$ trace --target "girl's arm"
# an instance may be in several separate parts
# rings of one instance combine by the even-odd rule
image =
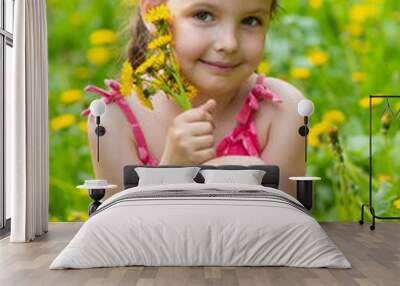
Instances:
[[[304,142],[304,138],[298,134],[298,128],[304,124],[303,119],[297,112],[297,103],[305,97],[295,88],[289,84],[280,80],[270,79],[266,85],[271,87],[276,93],[282,96],[283,102],[277,106],[277,111],[274,115],[268,138],[267,144],[261,154],[261,159],[267,164],[279,165],[280,171],[280,176],[279,189],[295,197],[296,197],[296,186],[294,181],[290,181],[288,177],[295,176],[304,176],[306,167],[305,163]]]
[[[107,106],[105,114],[101,118],[101,125],[105,127],[106,131],[105,135],[100,137],[100,151],[99,162],[97,162],[97,137],[95,133],[96,124],[94,116],[89,115],[88,120],[88,135],[91,155],[92,165],[94,169],[95,177],[98,179],[106,179],[109,184],[115,184],[119,187],[112,189],[106,191],[105,199],[114,194],[123,190],[123,167],[126,165],[142,165],[142,163],[139,159],[136,151],[137,149],[130,126],[119,107],[116,104],[112,103]]]

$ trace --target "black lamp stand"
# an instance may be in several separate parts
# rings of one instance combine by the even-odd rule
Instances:
[[[363,204],[361,207],[361,218],[359,222],[362,225],[364,222],[364,207],[368,208],[372,217],[372,224],[370,225],[370,229],[373,230],[375,229],[375,219],[388,220],[395,220],[400,219],[400,217],[388,217],[380,216],[376,215],[376,212],[373,206],[372,185],[372,98],[386,98],[384,99],[392,98],[400,98],[400,95],[370,95],[369,98],[369,204]],[[389,105],[387,104],[384,111],[388,108],[393,113]]]
[[[103,136],[106,132],[106,129],[102,126],[100,124],[100,116],[96,116],[96,122],[97,126],[95,130],[95,132],[97,136],[97,160],[99,163],[99,136]]]
[[[305,162],[307,162],[307,136],[309,132],[308,125],[308,117],[306,116],[304,116],[304,125],[300,127],[298,131],[301,136],[305,137]]]
[[[89,205],[88,212],[89,216],[91,216],[93,212],[95,212],[97,209],[101,204],[100,200],[104,197],[105,193],[105,189],[90,189],[88,190],[90,198],[94,201]]]

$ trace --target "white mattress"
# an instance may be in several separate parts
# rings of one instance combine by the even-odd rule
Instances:
[[[276,189],[252,185],[214,184],[202,184],[193,183],[172,185],[142,186],[128,189],[113,196],[104,202],[95,214],[86,221],[72,240],[50,265],[50,269],[108,267],[135,265],[158,266],[278,266],[351,268],[350,264],[313,217],[309,215],[299,202],[290,196]],[[243,190],[262,191],[261,197],[253,197],[249,195],[219,197],[180,195],[179,191],[173,197],[134,197],[138,195],[154,194],[158,190],[160,194],[173,190],[186,191],[203,194],[210,192],[237,192]]]

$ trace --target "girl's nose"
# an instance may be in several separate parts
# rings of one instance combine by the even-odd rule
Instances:
[[[234,27],[229,26],[224,29],[221,29],[221,32],[216,34],[215,43],[215,50],[218,52],[232,53],[236,51],[238,48],[238,37],[236,33],[236,31]]]

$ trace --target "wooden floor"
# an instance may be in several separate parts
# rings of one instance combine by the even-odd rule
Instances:
[[[142,286],[153,285],[165,285],[169,286],[188,285],[247,285],[251,286],[272,285],[372,285],[400,285],[400,223],[387,223],[379,222],[375,231],[370,231],[368,225],[361,226],[356,223],[322,223],[323,227],[349,260],[354,268],[348,270],[336,269],[314,269],[279,267],[130,267],[75,270],[48,270],[49,265],[56,256],[66,245],[80,227],[82,223],[50,223],[48,234],[31,243],[9,243],[9,237],[0,241],[0,286],[35,285],[69,286],[78,285],[138,285]]]

